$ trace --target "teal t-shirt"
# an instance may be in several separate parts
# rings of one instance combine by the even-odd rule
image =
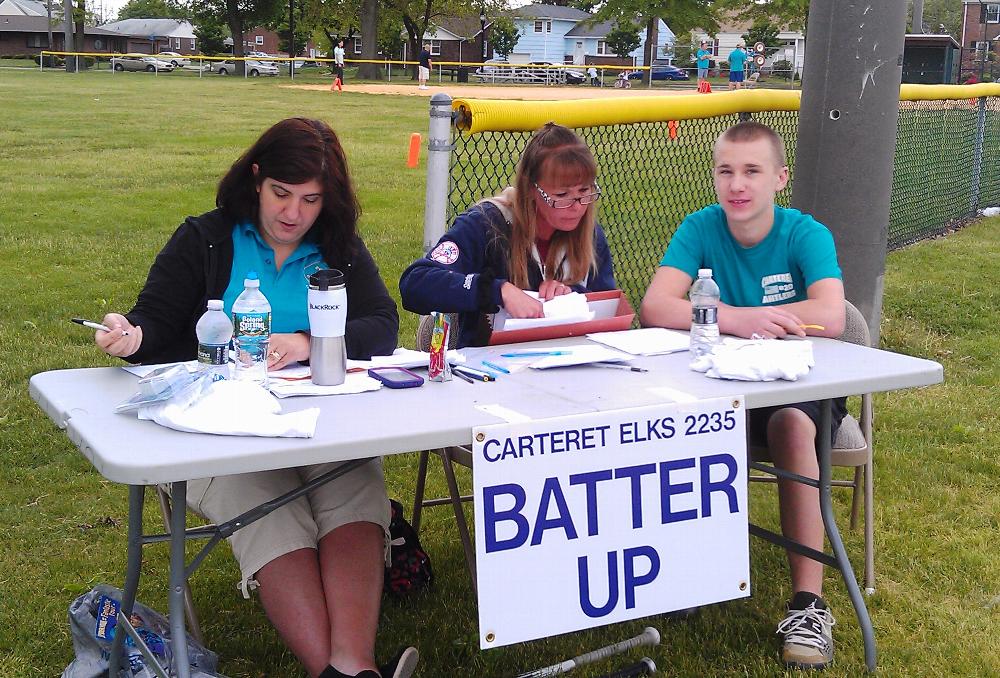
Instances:
[[[748,307],[785,304],[807,300],[807,288],[817,281],[828,278],[842,279],[832,234],[828,229],[810,216],[797,210],[775,206],[774,224],[766,237],[754,247],[744,248],[731,235],[723,209],[718,203],[689,215],[682,223],[670,241],[660,265],[676,268],[696,279],[699,268],[711,268],[715,280],[720,288],[722,302],[731,306]]]
[[[748,57],[746,52],[743,50],[738,48],[729,53],[728,59],[731,71],[744,71],[744,65]]]
[[[279,272],[274,265],[274,251],[261,237],[255,225],[248,223],[235,225],[232,235],[234,254],[229,284],[223,296],[224,309],[231,317],[234,300],[243,291],[245,275],[251,271],[256,271],[260,280],[260,289],[270,303],[272,310],[271,333],[289,333],[309,329],[307,302],[308,276],[317,270],[327,267],[317,245],[309,241],[303,241],[285,261]]]
[[[699,49],[697,52],[697,68],[709,68],[710,64],[709,56],[713,53],[707,49]]]

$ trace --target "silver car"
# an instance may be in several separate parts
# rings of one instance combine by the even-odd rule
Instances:
[[[175,68],[173,64],[158,57],[144,54],[126,54],[117,56],[111,58],[110,62],[113,69],[118,72],[127,71],[146,71],[151,72],[158,71],[171,72]]]
[[[247,59],[245,63],[247,76],[255,77],[263,75],[270,76],[278,76],[279,68],[272,63],[259,61],[252,59]],[[237,68],[235,63],[231,61],[212,62],[212,71],[221,75],[238,74]]]
[[[190,65],[190,59],[179,53],[170,51],[165,51],[157,54],[156,57],[162,60],[170,62],[175,68],[183,68]]]

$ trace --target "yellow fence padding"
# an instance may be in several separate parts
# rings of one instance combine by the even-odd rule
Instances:
[[[458,115],[456,124],[459,130],[469,134],[488,131],[534,131],[547,122],[555,122],[573,128],[580,128],[635,123],[708,118],[744,112],[752,113],[770,111],[798,111],[801,93],[797,90],[746,89],[731,92],[669,96],[625,97],[618,99],[595,99],[548,101],[495,100],[458,98],[451,105]],[[984,83],[972,85],[901,85],[900,101],[971,99],[979,97],[1000,95],[1000,83]]]

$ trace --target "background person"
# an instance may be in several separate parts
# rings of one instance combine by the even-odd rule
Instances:
[[[343,39],[337,41],[336,47],[334,49],[334,60],[337,77],[342,84],[344,81],[344,61],[345,53]]]
[[[701,40],[699,48],[696,53],[697,77],[699,91],[702,91],[707,80],[710,66],[710,62],[712,55],[712,51],[708,46],[707,40]]]
[[[346,334],[347,356],[361,359],[394,351],[399,317],[376,266],[356,229],[360,210],[350,179],[344,152],[334,132],[324,122],[294,117],[275,124],[231,167],[218,186],[215,211],[185,220],[157,256],[134,308],[127,314],[108,313],[103,320],[111,332],[97,331],[95,341],[106,352],[132,362],[157,363],[195,359],[197,346],[195,325],[210,298],[223,299],[228,314],[249,270],[256,271],[272,309],[269,367],[275,369],[309,357],[307,274],[329,266],[345,272],[349,301]],[[416,651],[409,647],[381,675],[376,668],[374,646],[384,574],[384,556],[390,512],[380,460],[374,460],[239,530],[229,540],[241,569],[244,594],[255,587],[271,622],[310,675],[324,678],[408,676],[416,661]],[[216,523],[224,522],[331,469],[335,463],[188,482],[188,502],[193,509]]]
[[[572,130],[550,122],[537,131],[527,145],[518,164],[514,184],[495,197],[480,202],[456,218],[451,227],[428,254],[410,265],[399,280],[403,307],[421,315],[436,311],[459,313],[458,346],[486,345],[492,330],[487,317],[502,308],[514,318],[543,317],[542,303],[523,292],[534,289],[544,301],[572,291],[585,292],[615,289],[611,255],[603,232],[595,222],[596,202],[601,194],[596,182],[596,164],[588,147]]]
[[[745,64],[748,58],[743,41],[739,41],[735,49],[731,51],[728,57],[730,71],[729,78],[729,90],[741,89],[743,85],[745,73]]]
[[[831,232],[810,216],[775,205],[775,196],[789,181],[783,142],[773,130],[757,122],[744,122],[727,129],[715,143],[713,176],[718,203],[687,216],[674,235],[643,301],[640,313],[642,325],[690,329],[692,307],[686,296],[699,268],[711,268],[722,293],[717,319],[722,333],[744,337],[757,335],[768,337],[806,336],[802,324],[816,324],[826,327],[816,335],[839,337],[845,324],[844,288]],[[822,595],[823,564],[788,551],[793,595],[778,631],[784,634],[783,661],[790,666],[821,669],[833,658],[832,616]],[[751,439],[766,444],[776,466],[810,478],[818,478],[817,435],[834,436],[846,412],[844,398],[833,401],[831,431],[819,431],[820,404],[813,402],[751,410],[748,422]],[[779,479],[779,501],[782,531],[786,537],[822,552],[825,534],[816,488]]]
[[[593,65],[588,68],[588,74],[590,81],[591,86],[600,86],[600,82],[598,76],[598,71]]]
[[[430,72],[432,65],[430,49],[431,47],[430,43],[424,43],[420,52],[419,57],[418,75],[419,89],[428,89],[427,82],[430,76]]]

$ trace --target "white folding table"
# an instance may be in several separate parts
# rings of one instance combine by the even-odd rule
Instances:
[[[355,461],[360,464],[375,456],[471,444],[474,426],[502,423],[502,419],[480,408],[495,405],[537,419],[647,406],[682,397],[699,399],[743,395],[748,409],[811,400],[824,401],[823,416],[830,417],[829,398],[931,385],[943,380],[943,369],[936,362],[826,339],[813,339],[816,366],[798,382],[741,382],[716,380],[688,370],[688,353],[636,358],[632,363],[650,370],[641,373],[584,366],[518,371],[489,383],[454,380],[411,389],[376,391],[347,396],[284,398],[284,412],[318,406],[322,410],[313,439],[288,439],[216,436],[177,432],[131,415],[114,414],[113,407],[136,391],[136,377],[119,368],[68,369],[37,374],[30,380],[30,394],[106,479],[130,485],[128,561],[122,604],[125,617],[131,611],[140,573],[142,544],[171,540],[169,610],[173,638],[184,638],[183,583],[200,563],[206,550],[246,522],[240,516],[211,533],[185,530],[185,510],[174,510],[170,535],[142,535],[142,509],[145,486],[172,483],[173,506],[185,507],[186,480],[336,461]],[[875,668],[875,640],[867,610],[833,517],[829,441],[821,435],[819,490],[822,514],[833,556],[788,543],[782,537],[751,525],[751,532],[840,569],[856,612],[864,639],[866,664],[871,671]],[[463,350],[472,366],[483,360],[506,363],[498,355],[517,349],[552,349],[586,340],[579,338]],[[190,564],[185,564],[184,541],[190,536],[211,538],[209,544]],[[185,642],[174,643],[180,677],[188,678]],[[261,506],[253,520],[282,504]]]

